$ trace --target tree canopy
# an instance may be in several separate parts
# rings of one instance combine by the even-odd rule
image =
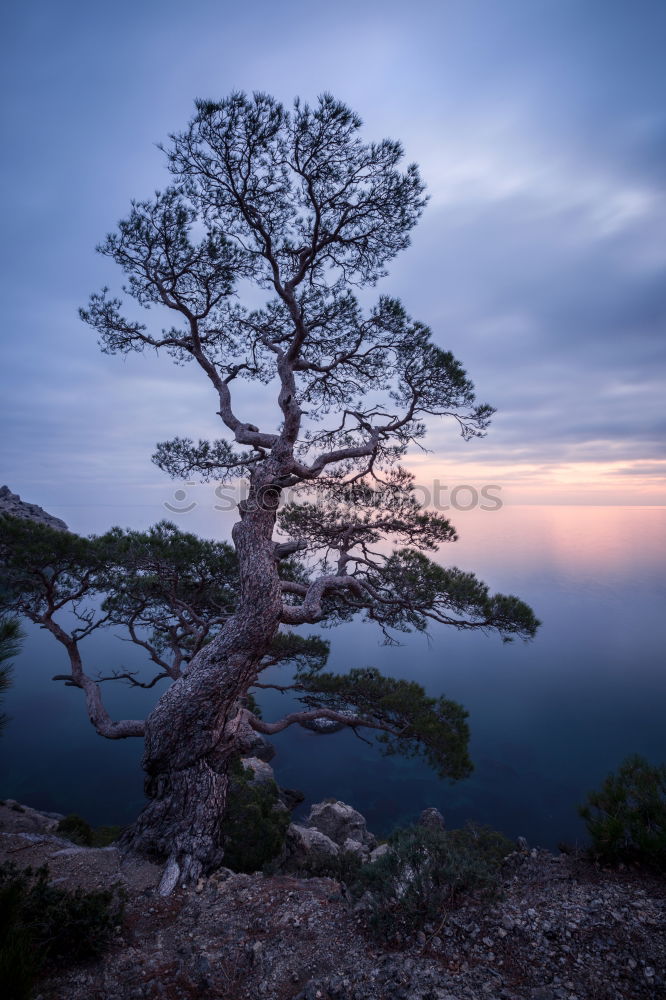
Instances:
[[[375,306],[365,311],[353,291],[384,276],[386,263],[409,244],[409,234],[427,201],[416,165],[399,170],[403,147],[397,141],[363,142],[359,116],[327,94],[312,107],[297,100],[290,112],[268,95],[235,93],[221,102],[200,101],[188,129],[172,136],[166,152],[175,184],[148,201],[135,202],[129,215],[98,249],[118,263],[127,277],[126,292],[142,307],[162,306],[175,324],[168,327],[125,317],[122,302],[103,289],[80,315],[97,330],[103,350],[109,353],[164,349],[178,362],[195,361],[212,383],[229,438],[208,441],[179,438],[159,444],[153,460],[171,476],[224,480],[246,474],[254,487],[250,502],[271,506],[288,486],[306,498],[282,511],[279,524],[293,550],[335,556],[335,570],[308,584],[285,585],[285,624],[321,621],[330,607],[367,608],[368,616],[397,626],[423,626],[425,617],[462,627],[498,629],[503,636],[532,637],[536,626],[529,609],[515,598],[492,598],[470,573],[447,572],[415,554],[456,538],[453,526],[439,514],[419,509],[412,477],[399,462],[426,433],[425,417],[451,417],[466,439],[485,434],[493,409],[476,401],[474,387],[457,358],[434,343],[430,329],[409,317],[401,302],[382,294]],[[276,388],[277,429],[264,429],[235,415],[234,384],[241,378]],[[272,295],[261,309],[249,309],[238,302],[237,283],[249,280]],[[409,545],[409,551],[381,557],[369,547],[384,537]],[[314,484],[318,502],[307,502]]]

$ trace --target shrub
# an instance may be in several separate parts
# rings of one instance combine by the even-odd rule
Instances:
[[[21,870],[11,863],[2,863],[0,867],[0,981],[9,1000],[26,1000],[30,997],[33,983],[46,964],[59,965],[97,956],[104,950],[114,926],[122,916],[122,907],[111,891],[85,893],[81,888],[71,891],[49,884],[47,867]]]
[[[370,927],[382,937],[392,937],[396,932],[412,933],[442,915],[442,911],[457,904],[463,896],[474,892],[493,896],[499,890],[501,861],[514,849],[511,842],[501,834],[489,829],[470,825],[464,829],[450,831],[414,826],[395,831],[388,840],[390,850],[374,863],[364,866],[353,889],[355,894],[366,893]]]
[[[84,846],[91,846],[93,839],[93,830],[89,823],[81,817],[75,814],[70,814],[60,821],[56,828],[56,832],[74,843]]]
[[[37,960],[30,933],[21,925],[21,904],[23,900],[23,887],[17,880],[9,880],[0,885],[0,981],[10,1000],[29,1000],[32,993],[32,986],[38,971]]]
[[[639,862],[666,872],[666,766],[651,766],[642,756],[634,755],[625,759],[617,773],[611,773],[605,780],[600,791],[592,791],[583,805],[579,806],[579,812],[585,822],[592,841],[592,853],[597,859],[610,864],[621,862]]]
[[[274,859],[282,850],[290,817],[288,810],[279,803],[278,788],[275,782],[256,784],[252,782],[253,772],[237,761],[231,770],[231,783],[223,830],[224,846],[224,865],[235,871],[251,873],[260,870]]]
[[[70,814],[60,821],[55,832],[81,846],[102,847],[108,846],[117,840],[122,831],[122,827],[112,825],[93,828],[86,820],[75,814]]]
[[[123,828],[118,825],[103,825],[92,829],[92,846],[97,847],[106,847],[117,841],[121,834]]]
[[[451,830],[446,833],[446,837],[451,845],[471,859],[475,859],[478,864],[486,867],[490,872],[497,873],[506,856],[515,850],[515,846],[512,841],[500,832],[486,826],[470,823],[464,828]]]

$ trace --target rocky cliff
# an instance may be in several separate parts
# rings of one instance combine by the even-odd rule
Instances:
[[[22,518],[47,525],[52,528],[65,531],[69,530],[65,522],[47,512],[38,505],[26,502],[18,494],[14,493],[4,484],[0,489],[0,513]]]

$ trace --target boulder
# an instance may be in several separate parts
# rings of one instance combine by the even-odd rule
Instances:
[[[253,731],[249,739],[244,745],[244,752],[250,757],[256,758],[268,763],[275,757],[276,753],[275,747],[261,734]]]
[[[252,771],[252,777],[248,776],[249,784],[256,787],[275,783],[277,789],[278,799],[275,807],[284,810],[291,811],[304,800],[304,794],[298,790],[282,788],[277,784],[273,768],[266,761],[254,756],[241,758],[241,763],[245,769]]]
[[[384,856],[390,851],[390,847],[387,843],[383,843],[376,847],[375,849],[371,851],[368,859],[370,863],[374,863]]]
[[[297,789],[281,788],[280,786],[279,791],[279,800],[291,811],[297,807],[300,803],[304,801],[305,796],[304,793]]]
[[[256,757],[242,757],[241,762],[245,768],[251,770],[253,775],[250,779],[250,784],[255,785],[259,785],[268,784],[275,781],[275,777],[273,769],[267,762]]]
[[[329,838],[339,847],[344,847],[346,841],[350,840],[359,843],[367,854],[376,844],[376,838],[368,832],[365,818],[356,810],[352,807],[338,800],[333,800],[314,804],[311,809],[306,821],[307,826],[318,830]]]
[[[343,853],[347,854],[354,855],[362,861],[366,860],[368,856],[368,851],[360,841],[349,838],[347,838],[341,848]]]
[[[446,825],[445,820],[441,812],[436,807],[428,807],[422,811],[417,822],[419,826],[435,830],[444,830]]]
[[[315,874],[321,871],[327,871],[336,861],[340,853],[339,848],[329,837],[313,827],[305,827],[292,823],[288,828],[286,836],[284,854],[280,867],[284,871],[295,871]]]

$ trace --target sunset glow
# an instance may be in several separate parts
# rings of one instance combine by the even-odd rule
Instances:
[[[387,276],[359,294],[365,310],[381,295],[398,296],[411,317],[431,327],[435,342],[461,360],[480,398],[497,409],[486,438],[461,443],[452,422],[428,421],[428,454],[413,449],[405,460],[420,484],[497,485],[504,504],[665,504],[664,335],[666,202],[663,167],[663,7],[609,4],[433,2],[338,4],[335,9],[289,4],[288,32],[282,11],[266,3],[221,9],[207,0],[188,12],[190,47],[169,27],[181,12],[171,0],[160,5],[156,37],[153,2],[131,8],[124,0],[105,10],[74,3],[78,15],[64,24],[56,5],[39,1],[39,16],[9,15],[7,65],[16,98],[6,130],[21,135],[8,162],[6,293],[3,405],[12,430],[3,443],[3,481],[84,530],[103,530],[112,522],[150,523],[169,509],[163,505],[177,487],[149,462],[157,442],[179,435],[209,439],[224,436],[215,396],[192,366],[176,369],[168,359],[135,354],[125,362],[103,355],[76,315],[93,288],[118,284],[113,265],[93,252],[130,204],[171,182],[159,142],[189,119],[195,97],[218,99],[233,89],[264,90],[289,104],[297,93],[306,102],[329,90],[362,116],[365,139],[398,138],[422,172],[430,199],[408,249],[387,263]],[[281,417],[271,389],[235,381],[240,415],[272,433]],[[146,319],[158,327],[162,320],[155,309]]]
[[[640,460],[607,462],[526,463],[502,464],[490,461],[486,463],[438,461],[432,454],[408,462],[416,482],[433,496],[438,482],[441,495],[449,495],[458,486],[462,505],[468,505],[472,493],[464,493],[460,486],[469,484],[480,494],[483,487],[490,484],[497,488],[493,490],[506,504],[663,505],[666,501],[666,460],[646,462]]]

